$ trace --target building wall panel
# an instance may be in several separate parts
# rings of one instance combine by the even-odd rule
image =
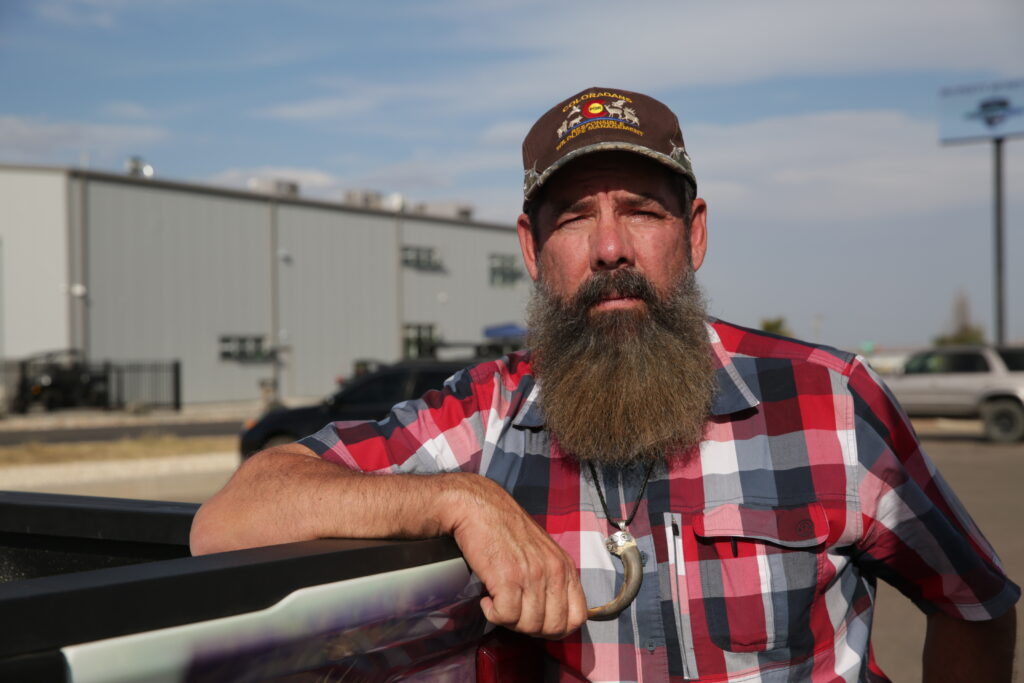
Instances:
[[[512,229],[500,229],[408,219],[403,226],[402,237],[404,245],[427,245],[435,247],[444,270],[433,272],[404,267],[403,317],[406,323],[436,323],[439,336],[446,341],[475,342],[482,341],[484,327],[509,323],[523,324],[530,288],[530,281],[523,268],[516,231]],[[494,285],[490,278],[490,254],[513,256],[523,275],[514,285]]]
[[[87,343],[90,356],[95,360],[182,359],[183,393],[187,402],[251,399],[259,396],[258,381],[272,373],[269,364],[248,365],[220,359],[221,335],[269,335],[270,257],[269,202],[91,179],[87,187],[85,227],[88,299]]]
[[[67,234],[67,182],[65,172],[56,169],[0,168],[0,358],[20,358],[39,352],[66,348],[70,345],[68,302],[69,292]]]
[[[284,392],[291,396],[323,396],[335,388],[335,377],[351,375],[355,360],[372,359],[387,362],[397,360],[401,354],[397,307],[398,249],[395,219],[385,214],[375,215],[327,208],[289,205],[279,210],[278,278],[280,297],[281,342],[289,347],[283,375]]]

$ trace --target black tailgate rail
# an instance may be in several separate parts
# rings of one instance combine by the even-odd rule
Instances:
[[[188,530],[198,505],[79,496],[0,491],[0,680],[103,680],[104,675],[128,681],[170,675],[184,681],[260,680],[310,672],[322,679],[379,680],[414,673],[473,671],[473,660],[485,623],[478,606],[480,587],[470,574],[454,541],[448,537],[414,541],[323,539],[195,557],[188,555]]]

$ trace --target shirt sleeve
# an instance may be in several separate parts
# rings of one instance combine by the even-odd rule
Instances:
[[[322,458],[352,469],[372,473],[417,473],[422,474],[459,471],[478,472],[487,411],[486,401],[494,373],[489,378],[485,367],[477,366],[459,371],[445,382],[442,389],[429,391],[421,398],[398,403],[381,421],[334,422],[299,441]]]
[[[1006,576],[998,556],[922,448],[907,417],[881,379],[864,364],[856,360],[849,384],[853,398],[856,442],[860,471],[860,496],[864,533],[854,558],[865,572],[887,581],[911,599],[927,614],[940,610],[953,617],[972,621],[996,618],[1010,608],[1020,596],[1020,589]]]

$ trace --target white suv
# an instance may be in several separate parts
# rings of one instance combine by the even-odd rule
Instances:
[[[1012,442],[1024,439],[1024,348],[965,347],[943,347],[917,353],[910,357],[901,371],[887,379],[888,385],[909,415],[925,417],[979,417],[984,421],[987,437],[993,441]]]

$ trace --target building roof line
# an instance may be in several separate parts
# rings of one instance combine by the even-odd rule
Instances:
[[[142,178],[125,174],[64,166],[58,166],[0,163],[0,170],[64,173],[70,178],[127,184],[176,191],[191,192],[216,196],[275,203],[281,205],[299,206],[325,209],[357,214],[395,217],[443,224],[455,227],[483,228],[492,230],[513,231],[514,225],[507,224],[418,213],[399,212],[383,209],[354,206],[335,201],[302,197],[293,197],[274,193],[223,187],[192,182],[150,178]]]

